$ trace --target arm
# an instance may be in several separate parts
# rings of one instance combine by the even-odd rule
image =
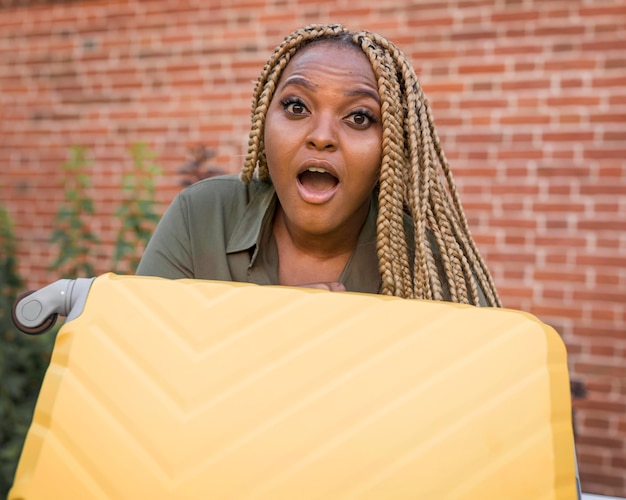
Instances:
[[[149,242],[143,255],[136,272],[137,275],[155,276],[172,279],[183,278],[193,278],[194,274],[189,233],[189,226],[187,214],[187,205],[183,195],[179,194],[165,212]]]

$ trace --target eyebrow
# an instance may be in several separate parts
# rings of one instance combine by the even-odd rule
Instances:
[[[291,76],[284,82],[283,87],[290,85],[295,85],[304,87],[309,90],[316,90],[317,86],[308,80],[302,77],[296,76]]]
[[[373,89],[365,87],[360,87],[347,90],[344,95],[348,97],[360,97],[358,96],[368,97],[380,104],[380,97],[377,91]],[[315,91],[318,87],[317,85],[302,77],[294,75],[290,77],[284,82],[283,87],[290,85],[294,85],[301,86],[309,90]]]
[[[360,96],[369,97],[375,101],[380,104],[380,97],[377,91],[370,88],[360,88],[350,89],[343,94],[350,97],[356,97]]]

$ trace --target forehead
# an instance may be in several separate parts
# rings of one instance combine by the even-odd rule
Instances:
[[[376,87],[376,78],[368,58],[359,47],[338,40],[330,39],[317,41],[300,48],[287,65],[282,74],[280,80],[283,81],[288,77],[295,74],[305,77],[316,72],[324,73],[328,75],[341,74],[348,77],[352,81],[365,83]]]

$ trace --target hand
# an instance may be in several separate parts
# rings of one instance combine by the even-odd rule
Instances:
[[[345,286],[339,282],[324,282],[320,283],[312,283],[299,285],[300,287],[307,288],[313,288],[326,290],[334,292],[345,292],[346,290]]]

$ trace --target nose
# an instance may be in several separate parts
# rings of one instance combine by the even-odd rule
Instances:
[[[327,150],[334,151],[337,147],[337,135],[336,124],[332,118],[324,114],[320,114],[311,120],[311,126],[307,138],[307,146],[320,151]]]

